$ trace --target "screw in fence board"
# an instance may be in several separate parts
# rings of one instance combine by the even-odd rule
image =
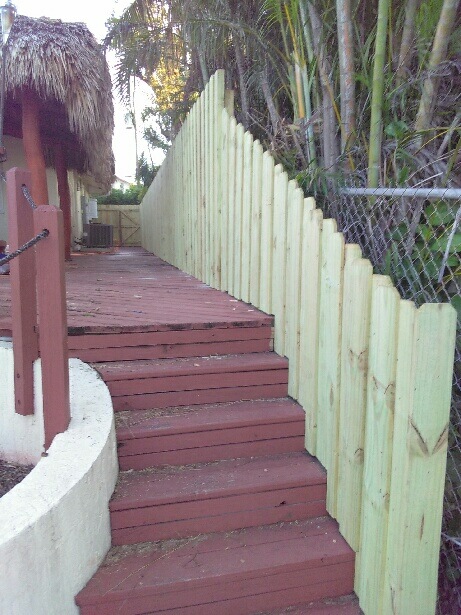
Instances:
[[[22,415],[29,415],[34,413],[34,392],[33,363],[38,356],[37,317],[35,285],[36,273],[35,250],[30,249],[11,261],[10,270],[12,311],[12,332],[14,351],[15,395],[15,412]],[[22,189],[23,185],[31,186],[31,174],[24,169],[13,168],[7,172],[8,231],[9,235],[10,250],[14,251],[34,236],[33,210],[24,196]]]
[[[337,519],[340,525],[341,532],[353,549],[358,552],[360,544],[360,523],[363,471],[365,418],[366,410],[371,298],[372,266],[369,260],[361,258],[361,250],[357,245],[349,244],[346,248],[346,258],[344,274],[342,329],[339,442],[338,458],[342,461],[338,464],[337,499]]]
[[[393,450],[389,505],[389,524],[384,582],[383,613],[417,613],[421,615],[434,615],[436,608],[437,576],[448,438],[448,431],[456,323],[456,312],[451,306],[442,304],[426,304],[417,310],[412,302],[401,301],[399,322]]]
[[[64,266],[64,233],[62,212],[53,205],[39,206],[34,212],[34,221],[36,233],[46,227],[49,231],[49,237],[37,245],[37,299],[39,319],[39,332],[42,373],[42,382],[45,434],[45,449],[49,447],[55,435],[66,430],[70,420],[69,380],[67,340],[67,323]]]

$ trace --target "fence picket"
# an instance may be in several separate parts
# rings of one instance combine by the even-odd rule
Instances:
[[[319,335],[318,370],[318,413],[317,436],[317,456],[327,470],[330,477],[327,487],[327,509],[334,517],[336,504],[335,500],[336,492],[335,488],[337,472],[337,451],[339,420],[340,362],[342,287],[342,282],[344,262],[344,240],[341,233],[336,232],[336,224],[334,220],[328,219],[323,221],[321,268]]]
[[[234,255],[234,296],[240,300],[242,297],[241,283],[242,261],[241,255],[242,249],[242,219],[243,197],[243,166],[244,162],[243,158],[244,136],[245,132],[242,125],[238,124],[236,128],[236,150],[240,155],[236,159],[235,199],[234,216],[234,247],[233,251]]]
[[[250,292],[251,244],[251,213],[252,191],[253,167],[253,157],[254,139],[250,132],[245,132],[244,138],[243,155],[243,169],[242,204],[241,267],[241,299],[248,303],[250,299]]]
[[[205,165],[206,156],[205,114],[205,92],[202,92],[200,99],[200,127],[199,131],[200,135],[200,150],[199,154],[200,174],[199,214],[200,224],[199,240],[200,242],[200,261],[198,273],[199,278],[206,281],[206,261],[205,257],[206,249],[206,224],[207,220],[206,213],[207,200],[206,189],[206,163]]]
[[[277,353],[285,355],[285,279],[286,257],[286,223],[287,211],[286,206],[287,200],[288,178],[281,165],[275,166],[274,193],[274,218],[273,229],[274,237],[272,297],[272,305],[275,323],[274,338],[274,348]]]
[[[273,157],[267,152],[263,152],[263,158],[261,208],[261,232],[260,255],[260,294],[259,301],[261,309],[267,313],[272,313],[272,298],[271,293],[272,285],[273,233],[274,186],[274,169],[275,165]]]
[[[297,183],[292,180],[288,185],[287,214],[286,274],[286,302],[285,337],[286,341],[285,352],[290,362],[289,379],[289,386],[288,391],[290,396],[298,399],[299,379],[299,338],[300,304],[301,268],[302,245],[303,241],[302,230],[304,199],[303,192],[297,187]]]
[[[411,302],[401,301],[399,322],[394,429],[394,440],[392,452],[392,470],[389,505],[389,527],[387,543],[383,613],[417,613],[421,615],[434,615],[436,607],[438,555],[442,513],[442,502],[447,453],[451,381],[450,374],[453,361],[456,326],[456,313],[449,305],[426,304],[417,311]],[[439,324],[435,329],[433,323],[436,318]],[[432,497],[437,503],[436,507],[432,503]]]
[[[228,236],[227,241],[228,246],[227,253],[227,259],[228,279],[226,287],[222,290],[228,290],[231,295],[234,291],[234,274],[235,264],[234,249],[235,247],[234,240],[236,212],[235,213],[236,197],[236,170],[237,166],[236,153],[237,144],[236,139],[237,127],[237,123],[234,117],[230,117],[229,122],[228,155],[228,167],[227,171],[228,177],[228,221],[227,232]]]
[[[251,226],[249,274],[249,301],[254,305],[260,305],[260,277],[261,228],[262,194],[262,175],[263,149],[259,141],[255,141],[253,147],[252,174],[251,218]]]
[[[381,603],[384,583],[385,547],[387,541],[388,515],[394,407],[395,402],[396,346],[400,298],[390,279],[385,276],[373,275],[372,286],[367,403],[365,429],[364,472],[362,500],[361,549],[358,554],[356,585],[362,609],[367,613],[382,613],[379,607]]]
[[[230,138],[230,119],[226,109],[223,109],[220,117],[222,136],[220,170],[220,191],[218,199],[221,208],[220,221],[220,234],[221,238],[220,253],[221,266],[220,277],[220,286],[221,290],[227,290],[229,287],[229,264],[228,260],[229,252],[229,205],[231,188],[230,187],[230,166],[229,162],[231,149]]]
[[[370,322],[372,267],[369,261],[361,258],[361,250],[355,245],[347,245],[346,252],[343,293],[340,408],[339,439],[338,455],[341,460],[338,469],[337,500],[337,518],[343,535],[355,551],[359,551],[363,469],[365,420],[367,389],[369,332]]]
[[[316,455],[317,429],[318,388],[318,354],[320,291],[321,248],[323,217],[321,210],[305,208],[303,218],[303,234],[305,239],[303,244],[302,263],[301,309],[300,320],[300,385],[299,398],[306,414],[305,443],[306,448],[311,454]]]

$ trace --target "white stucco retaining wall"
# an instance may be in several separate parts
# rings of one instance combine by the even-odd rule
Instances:
[[[34,366],[35,400],[35,410],[34,415],[22,416],[15,413],[14,402],[14,367],[12,343],[0,340],[0,458],[19,463],[36,465],[40,459],[43,451],[44,435],[40,361],[36,361]]]
[[[46,457],[42,457],[32,472],[16,487],[0,499],[0,613],[11,615],[73,615],[79,613],[73,598],[95,572],[110,546],[110,528],[108,502],[114,488],[118,471],[112,403],[107,387],[92,368],[76,359],[70,359],[71,408],[72,418],[68,431],[55,437]],[[3,367],[0,365],[0,391],[3,387]]]

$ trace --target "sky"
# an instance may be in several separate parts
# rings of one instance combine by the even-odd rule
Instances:
[[[81,22],[86,23],[89,29],[100,42],[106,34],[105,22],[113,14],[118,17],[125,7],[129,5],[129,0],[78,0],[74,3],[60,0],[13,0],[19,14],[26,15],[30,17],[47,17],[69,22]],[[116,167],[116,176],[129,181],[134,181],[136,157],[134,133],[133,129],[127,129],[125,119],[126,110],[118,101],[116,93],[114,93],[114,113],[115,125],[113,145]],[[136,87],[137,95],[136,106],[140,112],[147,103],[147,85],[143,93],[142,87]],[[112,71],[114,57],[108,57],[108,61]],[[146,148],[140,141],[139,154]],[[154,163],[159,164],[161,160],[157,159]]]

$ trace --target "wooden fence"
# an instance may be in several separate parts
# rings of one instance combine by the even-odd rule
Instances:
[[[140,216],[140,205],[135,205],[98,204],[98,218],[93,221],[113,226],[113,233],[114,245],[121,246],[141,246]]]
[[[418,309],[410,302],[402,300],[388,277],[373,274],[372,267],[356,245],[346,245],[333,219],[325,219],[312,198],[304,198],[301,190],[232,116],[232,95],[225,92],[223,71],[217,71],[192,109],[141,205],[143,246],[177,267],[275,316],[275,351],[290,358],[289,394],[303,405],[306,415],[306,449],[320,459],[328,473],[327,508],[338,521],[343,535],[357,553],[356,590],[365,615],[435,614],[438,562],[456,321],[455,310],[449,305],[427,304]]]

